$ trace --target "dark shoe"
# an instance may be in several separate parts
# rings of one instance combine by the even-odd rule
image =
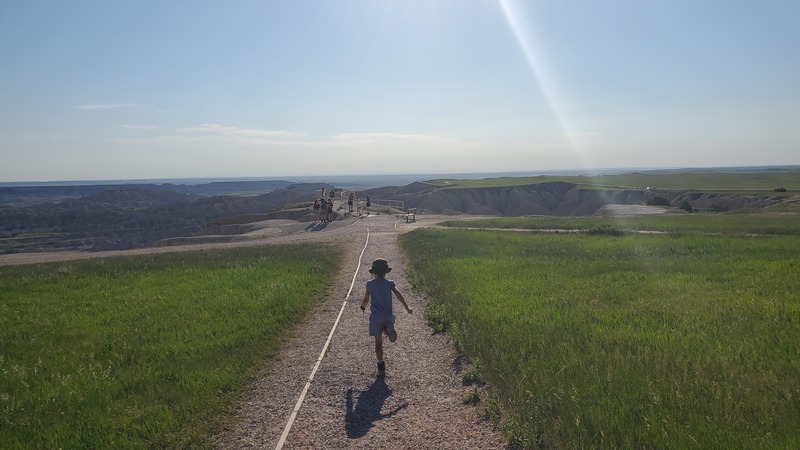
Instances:
[[[394,343],[397,339],[397,333],[395,329],[394,328],[393,324],[389,323],[386,327],[387,335],[389,338],[390,342]]]
[[[377,365],[378,369],[377,376],[381,377],[385,376],[385,362],[378,362]]]

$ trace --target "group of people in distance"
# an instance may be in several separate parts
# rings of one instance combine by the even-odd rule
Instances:
[[[357,209],[358,214],[360,217],[361,213],[360,202],[360,198],[356,196],[354,192],[349,192],[347,203],[348,207],[348,212],[354,212],[354,204]],[[371,201],[369,195],[366,198],[366,215],[369,215],[369,208],[371,205]]]
[[[324,198],[316,199],[313,205],[313,210],[315,218],[315,223],[320,222],[320,223],[329,222],[333,222],[333,203],[331,199],[325,200]]]
[[[333,222],[333,199],[335,195],[335,190],[330,188],[329,197],[326,201],[325,196],[326,189],[322,188],[320,199],[315,199],[313,206],[313,211],[315,219],[315,223],[320,222],[318,223]],[[359,205],[359,198],[355,196],[355,192],[350,192],[347,202],[348,208],[348,212],[354,212],[354,205]],[[366,198],[366,214],[369,215],[369,209],[371,205],[371,201],[369,195]],[[359,207],[358,214],[361,215],[361,211]]]

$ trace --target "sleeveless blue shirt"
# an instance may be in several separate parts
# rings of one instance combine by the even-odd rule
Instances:
[[[370,293],[370,308],[372,314],[383,316],[392,316],[392,289],[395,285],[394,281],[383,278],[376,278],[367,282],[367,287]]]

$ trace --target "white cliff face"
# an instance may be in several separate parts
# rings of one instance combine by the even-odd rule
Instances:
[[[687,200],[695,211],[724,211],[750,207],[761,208],[785,201],[791,201],[791,197],[746,195],[725,195],[688,191],[660,191],[652,188],[628,189],[595,189],[581,188],[574,184],[556,182],[517,186],[482,188],[454,188],[438,187],[423,183],[416,183],[397,190],[393,194],[384,190],[381,194],[384,198],[404,201],[407,207],[416,207],[421,213],[450,214],[459,213],[463,214],[509,216],[543,215],[564,216],[589,216],[607,212],[607,205],[646,205],[650,199],[660,196],[667,200],[672,208],[677,208]]]

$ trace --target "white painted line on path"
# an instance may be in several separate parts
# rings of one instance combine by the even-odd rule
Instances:
[[[291,428],[302,405],[316,373],[323,359],[331,341],[338,324],[347,304],[347,300],[351,294],[358,274],[361,267],[362,259],[369,242],[369,230],[367,227],[367,233],[365,243],[361,253],[358,259],[356,267],[350,287],[337,317],[320,354],[302,391],[300,396],[296,403],[275,450],[282,450]]]

